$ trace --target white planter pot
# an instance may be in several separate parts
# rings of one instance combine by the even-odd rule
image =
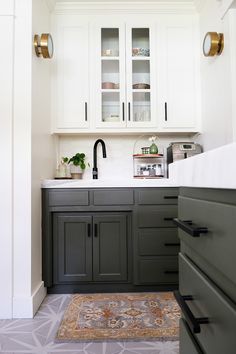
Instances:
[[[82,170],[79,166],[71,165],[70,167],[70,171],[72,179],[82,179],[83,174],[84,170]]]

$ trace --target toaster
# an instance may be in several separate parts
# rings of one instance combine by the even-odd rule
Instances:
[[[202,152],[202,148],[200,144],[197,144],[193,142],[172,142],[167,148],[167,165],[168,165],[173,162],[187,158],[193,156]]]

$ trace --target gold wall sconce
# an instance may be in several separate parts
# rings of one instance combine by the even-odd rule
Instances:
[[[208,57],[211,56],[219,55],[222,53],[224,46],[224,37],[223,33],[212,32],[208,32],[205,36],[203,42],[203,52],[204,56]]]
[[[39,57],[48,58],[52,58],[53,54],[53,43],[52,36],[48,33],[42,33],[41,36],[37,35],[34,35],[34,44],[35,52],[38,58]]]

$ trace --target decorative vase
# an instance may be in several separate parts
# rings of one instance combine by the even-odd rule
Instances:
[[[154,143],[152,143],[150,147],[150,154],[157,154],[158,152],[158,148],[156,144]]]
[[[70,167],[70,171],[72,179],[82,179],[83,174],[84,170],[82,170],[80,166],[71,165]]]

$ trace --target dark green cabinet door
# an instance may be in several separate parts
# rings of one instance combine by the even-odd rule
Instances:
[[[92,217],[90,216],[79,216],[75,214],[61,214],[63,213],[55,215],[54,220],[54,283],[73,283],[79,281],[92,281],[92,276]]]
[[[180,327],[180,354],[203,354],[203,352],[200,348],[198,344],[192,334],[187,324],[184,319],[180,319],[180,323],[179,321]]]
[[[93,281],[126,281],[128,276],[127,271],[127,255],[128,251],[127,244],[127,216],[120,214],[114,214],[110,215],[93,216]]]

